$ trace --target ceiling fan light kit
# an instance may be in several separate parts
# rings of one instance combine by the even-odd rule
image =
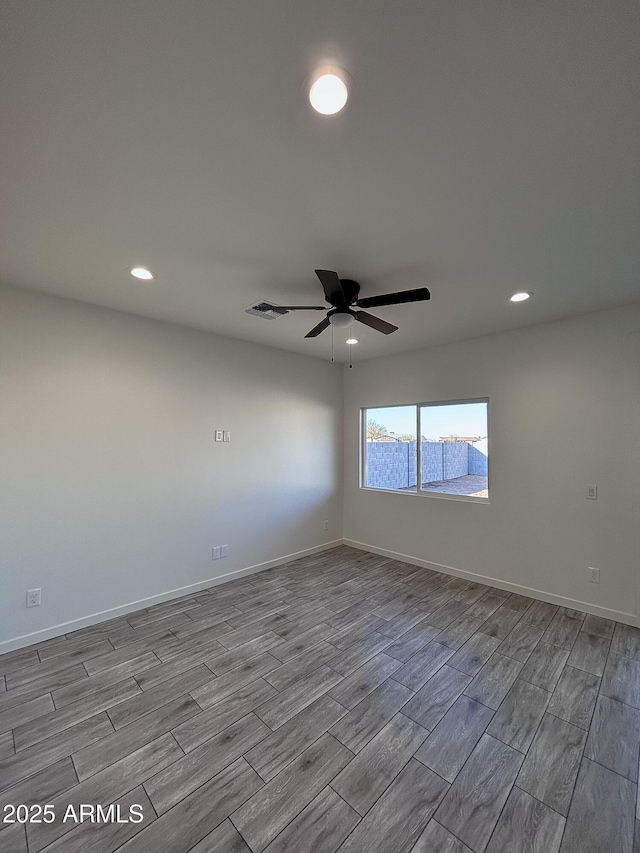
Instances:
[[[350,327],[356,319],[356,315],[351,312],[337,312],[329,315],[329,321],[331,325],[338,329],[345,329]]]

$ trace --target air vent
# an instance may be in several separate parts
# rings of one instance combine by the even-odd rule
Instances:
[[[263,301],[251,306],[245,310],[248,314],[272,320],[288,313],[287,309],[265,301]]]

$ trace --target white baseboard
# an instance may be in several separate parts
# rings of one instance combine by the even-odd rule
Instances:
[[[275,567],[306,556],[333,548],[343,544],[343,540],[339,539],[284,556],[186,586],[161,593],[113,608],[95,613],[28,634],[0,642],[0,655],[87,627],[157,604],[177,598]]]
[[[501,589],[561,606],[579,610],[588,613],[634,626],[640,628],[640,618],[635,614],[616,610],[569,598],[533,588],[449,566],[436,563],[382,548],[348,539],[344,539],[343,544],[347,546],[377,554],[395,560],[492,586]]]

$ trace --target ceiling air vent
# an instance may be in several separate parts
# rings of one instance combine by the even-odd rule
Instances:
[[[262,301],[251,306],[245,310],[248,314],[272,320],[288,313],[287,309],[281,307],[265,301]]]

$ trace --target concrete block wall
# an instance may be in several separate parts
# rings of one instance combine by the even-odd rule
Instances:
[[[488,476],[488,457],[470,443],[468,446],[468,474],[473,475],[477,475]]]
[[[397,442],[367,442],[367,486],[375,488],[402,489],[415,487],[417,482],[416,467],[416,442]],[[425,442],[421,445],[423,482],[451,479],[469,474],[487,475],[487,457],[467,442]]]
[[[367,486],[378,488],[398,489],[415,487],[417,481],[416,476],[416,442],[393,442],[367,442]]]

